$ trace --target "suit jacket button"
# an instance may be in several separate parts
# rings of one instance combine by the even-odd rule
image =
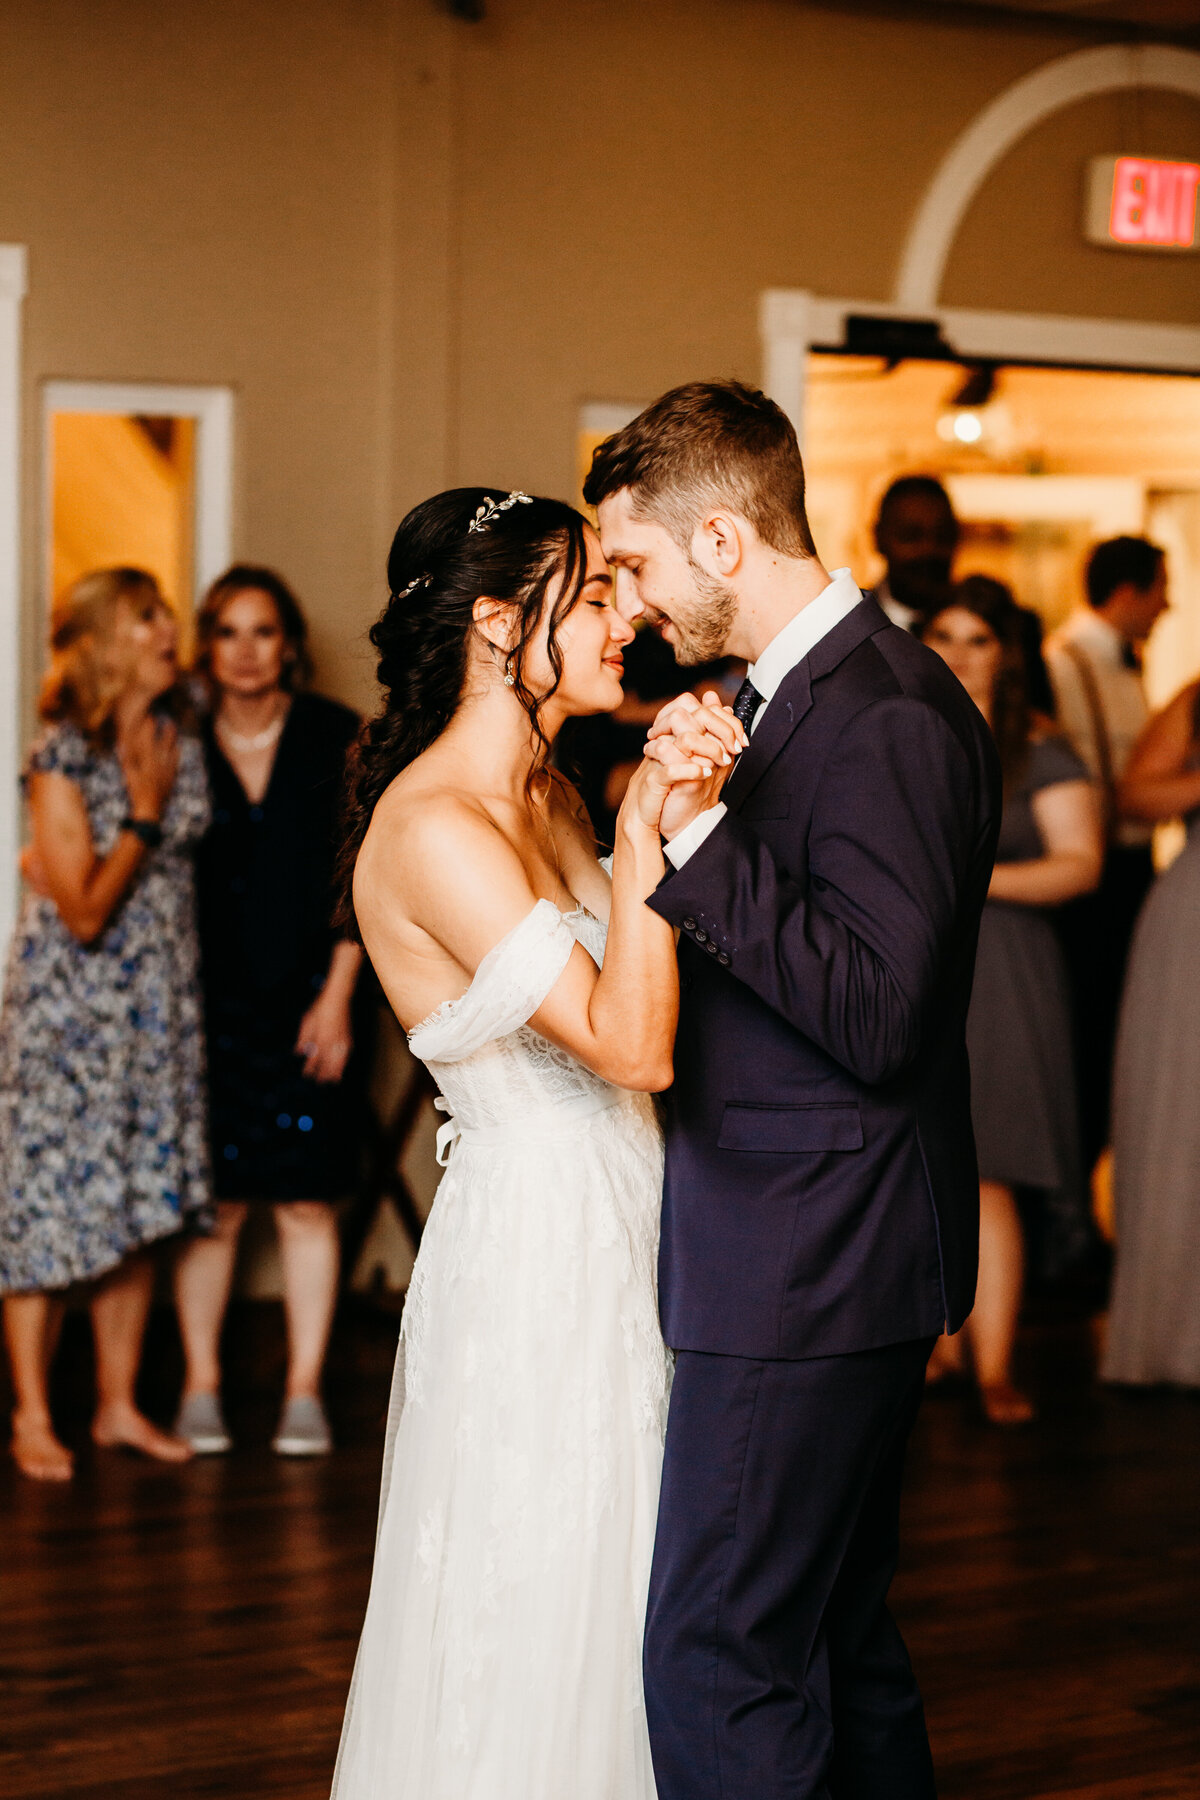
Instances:
[[[683,930],[690,932],[696,930],[696,922],[694,918],[685,918],[683,922]]]
[[[702,930],[696,930],[694,934],[696,943],[704,944],[708,941],[707,934]]]
[[[719,952],[718,957],[718,962],[723,966],[730,966],[730,957],[725,952]]]
[[[714,955],[718,954],[718,947],[713,941],[708,941],[705,946],[707,953]]]

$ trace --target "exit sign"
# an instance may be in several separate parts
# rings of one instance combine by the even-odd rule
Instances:
[[[1197,197],[1200,186],[1200,164],[1130,156],[1094,157],[1088,165],[1085,222],[1087,240],[1111,248],[1187,251],[1200,248],[1197,239]]]

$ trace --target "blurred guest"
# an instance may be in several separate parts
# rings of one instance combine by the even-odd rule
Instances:
[[[1200,969],[1200,683],[1194,681],[1149,724],[1130,757],[1119,793],[1122,815],[1151,823],[1183,815],[1189,824],[1186,848],[1154,885],[1137,924],[1121,1012],[1114,1077],[1113,1134],[1117,1248],[1104,1377],[1128,1383],[1174,1382],[1200,1387],[1200,1051],[1200,1018],[1191,981]]]
[[[906,630],[919,632],[924,620],[946,603],[962,531],[948,491],[936,476],[916,473],[895,479],[882,496],[874,528],[875,545],[886,566],[885,579],[869,591],[893,623]],[[1033,709],[1053,718],[1055,707],[1053,692],[1043,657],[1041,617],[1034,610],[1017,605],[1029,703]]]
[[[1045,910],[1093,888],[1101,873],[1102,845],[1096,802],[1086,768],[1065,741],[1033,724],[1027,696],[1019,610],[1005,586],[975,575],[956,585],[949,606],[932,616],[922,635],[952,668],[993,728],[1005,775],[1005,799],[997,860],[982,921],[967,1035],[971,1066],[972,1112],[980,1166],[981,1231],[979,1281],[975,1309],[958,1339],[943,1339],[934,1354],[932,1377],[962,1368],[968,1347],[985,1414],[994,1424],[1018,1424],[1032,1417],[1032,1402],[1013,1384],[1013,1351],[1024,1276],[1024,1241],[1014,1190],[1035,1190],[1044,1201],[1049,1255],[1061,1265],[1090,1243],[1079,1158],[1067,986],[1061,951]]]
[[[89,574],[74,584],[53,611],[50,667],[39,704],[47,728],[34,747],[24,776],[33,830],[29,869],[35,885],[15,931],[0,1022],[0,1289],[14,1382],[13,1454],[25,1474],[66,1480],[73,1460],[53,1430],[47,1378],[67,1287],[86,1281],[95,1341],[97,1399],[91,1434],[98,1445],[126,1445],[166,1461],[187,1458],[188,1445],[156,1428],[137,1408],[134,1391],[154,1275],[145,1247],[202,1218],[209,1198],[192,850],[209,817],[201,746],[177,729],[176,625],[151,575],[120,567]]]
[[[922,620],[947,602],[954,556],[959,542],[960,526],[947,490],[935,476],[915,473],[893,481],[881,499],[874,529],[875,545],[886,566],[884,578],[870,592],[892,622],[905,630],[916,631]]]
[[[303,688],[309,671],[305,616],[289,587],[269,568],[234,566],[209,589],[197,618],[197,668],[211,689],[212,708],[203,732],[215,815],[198,860],[199,914],[208,1041],[214,1186],[218,1201],[216,1235],[186,1245],[177,1264],[176,1293],[187,1371],[177,1429],[199,1453],[218,1453],[231,1447],[220,1401],[219,1337],[233,1277],[237,1243],[250,1204],[271,1204],[280,1245],[289,1349],[286,1399],[273,1446],[279,1454],[322,1454],[331,1447],[320,1383],[337,1290],[339,1247],[334,1202],[355,1186],[355,1103],[361,1099],[361,1058],[351,1063],[361,951],[332,930],[332,877],[345,764],[359,722],[352,710]]]
[[[1119,790],[1131,752],[1149,716],[1140,673],[1140,649],[1168,602],[1164,551],[1142,537],[1119,537],[1097,545],[1086,568],[1086,601],[1046,643],[1046,656],[1057,697],[1059,721],[1101,788],[1107,847],[1103,877],[1097,892],[1065,909],[1060,921],[1072,985],[1084,1166],[1090,1169],[1108,1141],[1111,1067],[1119,1003],[1133,928],[1153,877],[1150,824],[1145,818],[1122,815]]]

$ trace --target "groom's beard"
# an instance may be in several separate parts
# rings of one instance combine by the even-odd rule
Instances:
[[[686,601],[678,603],[672,621],[676,641],[673,647],[677,663],[686,667],[717,660],[723,656],[736,616],[737,596],[728,585],[712,577],[689,555],[692,590]]]

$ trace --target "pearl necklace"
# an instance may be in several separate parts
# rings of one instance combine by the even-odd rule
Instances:
[[[276,743],[282,733],[287,715],[286,708],[271,724],[256,734],[246,736],[237,732],[219,717],[216,723],[217,731],[226,743],[239,754],[250,754],[267,749]]]

